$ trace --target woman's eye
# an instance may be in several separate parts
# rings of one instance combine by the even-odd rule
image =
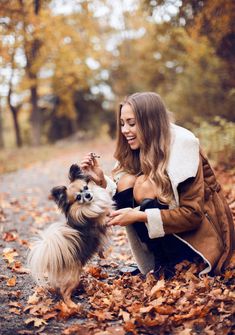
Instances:
[[[130,123],[129,125],[130,127],[134,127],[135,125],[135,123]]]

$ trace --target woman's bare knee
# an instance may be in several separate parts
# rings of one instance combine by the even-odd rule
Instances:
[[[142,175],[138,177],[137,178],[134,187],[133,193],[134,195],[134,199],[135,199],[137,203],[140,203],[144,200],[142,199],[150,198],[154,199],[155,198],[155,194],[153,185],[146,176]]]
[[[134,187],[135,181],[136,181],[136,177],[132,175],[128,174],[126,174],[122,176],[118,182],[117,187],[118,192],[120,192],[126,189]]]

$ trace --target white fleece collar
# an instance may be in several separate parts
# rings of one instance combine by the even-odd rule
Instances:
[[[195,177],[197,173],[199,164],[199,141],[191,131],[171,123],[171,144],[170,155],[168,164],[167,168],[167,172],[170,179],[177,203],[178,203],[178,197],[177,186],[182,182],[186,180],[191,177]]]

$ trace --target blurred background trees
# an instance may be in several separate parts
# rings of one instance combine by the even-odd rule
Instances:
[[[13,147],[12,137],[14,132],[16,146],[46,144],[76,133],[97,136],[103,131],[115,137],[115,112],[118,103],[125,95],[138,91],[154,91],[161,94],[169,109],[173,112],[178,123],[193,129],[198,135],[217,143],[219,135],[221,145],[217,145],[220,151],[228,153],[229,157],[234,154],[235,132],[234,128],[235,116],[234,110],[235,96],[235,64],[234,60],[235,40],[235,3],[231,0],[200,1],[188,0],[175,1],[171,0],[89,0],[1,0],[0,5],[0,68],[1,72],[0,85],[0,147]]]

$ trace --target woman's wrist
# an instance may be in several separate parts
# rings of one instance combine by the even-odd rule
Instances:
[[[137,221],[142,222],[147,222],[147,214],[145,212],[139,211],[138,212],[138,216]]]
[[[107,182],[105,178],[105,177],[101,178],[100,179],[96,184],[101,187],[104,188],[106,188],[107,184]]]

